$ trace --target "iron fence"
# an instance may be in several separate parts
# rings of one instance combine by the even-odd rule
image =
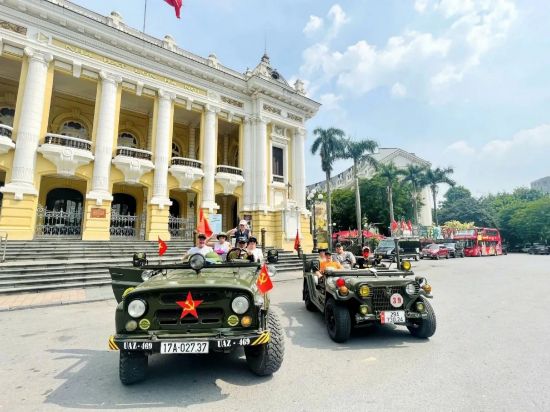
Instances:
[[[132,238],[142,240],[145,238],[146,217],[145,213],[138,215],[120,215],[117,208],[111,208],[110,235],[111,239],[116,238]]]
[[[50,237],[57,237],[80,238],[81,234],[83,212],[81,207],[69,211],[57,210],[49,210],[45,207],[41,205],[38,205],[37,210],[37,221],[35,234],[37,238]]]
[[[189,240],[194,240],[193,233],[195,227],[195,218],[181,218],[170,215],[169,218],[169,231],[172,239]]]

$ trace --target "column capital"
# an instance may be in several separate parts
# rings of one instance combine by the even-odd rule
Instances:
[[[264,125],[265,127],[269,123],[268,119],[265,117],[257,115],[253,116],[252,116],[251,120],[256,123],[260,123]]]
[[[52,54],[39,51],[33,49],[29,47],[25,47],[24,50],[24,54],[32,61],[34,61],[47,65],[53,60],[53,56]]]
[[[109,73],[108,73],[102,70],[101,72],[100,70],[99,77],[101,78],[102,82],[105,82],[110,83],[116,86],[122,82],[122,76]]]
[[[294,129],[295,135],[297,135],[304,138],[306,137],[307,133],[306,129],[301,127],[297,127],[299,128]]]
[[[176,98],[176,94],[162,89],[159,89],[158,92],[158,96],[160,100],[165,100],[174,101]]]
[[[204,107],[206,112],[212,112],[215,114],[219,113],[221,110],[220,108],[211,104],[206,104]]]

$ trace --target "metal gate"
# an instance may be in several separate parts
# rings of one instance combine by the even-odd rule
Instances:
[[[57,210],[49,210],[45,207],[41,205],[38,205],[37,210],[37,218],[35,238],[54,237],[81,238],[83,212],[81,207],[79,207],[74,210],[69,211]]]
[[[116,238],[129,238],[142,240],[145,238],[146,218],[145,212],[140,215],[120,215],[117,208],[111,208],[110,235],[111,239]]]
[[[168,224],[171,237],[171,239],[189,240],[193,240],[193,232],[195,228],[195,218],[180,218],[170,215]]]

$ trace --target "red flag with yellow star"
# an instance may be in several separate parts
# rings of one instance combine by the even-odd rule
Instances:
[[[159,256],[162,256],[167,250],[167,245],[159,236],[158,239],[158,252]]]
[[[259,291],[264,294],[266,293],[273,288],[273,285],[269,276],[266,264],[263,264],[259,275],[256,284],[258,288]]]
[[[180,318],[181,319],[190,314],[196,318],[198,319],[197,308],[203,301],[204,300],[194,300],[192,296],[190,290],[185,301],[176,301],[177,304],[183,309]]]

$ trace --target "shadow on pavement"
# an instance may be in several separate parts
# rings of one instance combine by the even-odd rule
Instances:
[[[397,348],[428,343],[429,339],[420,339],[413,337],[405,327],[392,325],[377,325],[361,328],[353,329],[350,339],[344,343],[336,343],[331,340],[326,329],[323,315],[319,312],[310,312],[306,310],[303,302],[278,302],[277,306],[280,310],[281,316],[287,319],[282,321],[285,326],[286,337],[291,340],[293,345],[297,345],[306,348],[326,349],[342,351],[343,350],[385,348]]]
[[[184,407],[196,404],[205,404],[224,400],[228,395],[222,392],[222,387],[217,384],[219,380],[234,385],[245,386],[258,384],[268,381],[271,377],[261,378],[254,375],[248,370],[242,350],[237,350],[230,354],[213,354],[192,356],[180,355],[154,355],[149,358],[148,378],[143,382],[126,387],[120,383],[118,375],[118,352],[80,349],[74,350],[50,350],[49,352],[60,355],[55,360],[74,359],[74,363],[56,375],[56,379],[64,380],[63,384],[48,394],[44,402],[68,408],[91,409],[121,409],[171,407]]]

